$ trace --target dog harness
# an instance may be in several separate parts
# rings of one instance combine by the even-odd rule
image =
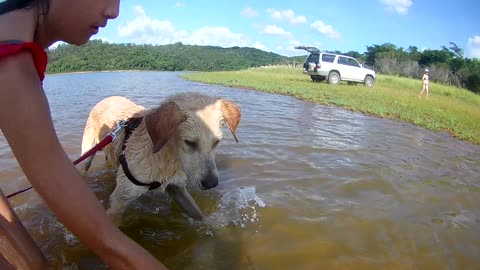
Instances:
[[[34,42],[25,42],[14,40],[7,41],[0,41],[0,61],[8,56],[12,56],[24,51],[29,51],[32,55],[37,72],[41,82],[43,82],[45,75],[46,68],[48,60],[47,54],[44,49]]]
[[[126,143],[127,141],[134,129],[138,127],[142,119],[142,117],[135,117],[128,119],[125,128],[125,135],[122,146],[122,151],[119,157],[119,161],[126,176],[132,183],[138,186],[147,186],[150,188],[147,190],[154,190],[160,187],[162,183],[156,181],[149,183],[144,183],[137,180],[132,174],[128,167],[127,161],[126,160],[125,153]]]

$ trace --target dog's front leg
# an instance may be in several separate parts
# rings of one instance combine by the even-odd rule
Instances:
[[[140,186],[135,185],[128,180],[123,173],[117,176],[116,182],[116,186],[113,192],[110,196],[109,203],[109,208],[106,213],[111,217],[113,221],[117,226],[120,225],[122,219],[122,215],[126,208],[131,202],[139,197],[148,191],[148,187]]]
[[[87,160],[81,163],[76,165],[76,167],[79,172],[82,176],[86,174],[91,165],[92,159],[87,159]]]

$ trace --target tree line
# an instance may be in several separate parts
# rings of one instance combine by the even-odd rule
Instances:
[[[194,46],[178,43],[167,45],[138,45],[129,43],[121,44],[115,44],[104,42],[100,40],[94,40],[80,47],[64,44],[54,49],[48,50],[49,58],[48,72],[52,73],[86,71],[119,70],[148,70],[171,71],[223,71],[245,69],[251,67],[274,64],[280,64],[285,62],[286,57],[252,48],[242,48],[238,47],[226,48],[211,46]]]
[[[356,58],[361,62],[374,67],[378,73],[415,78],[419,78],[423,73],[424,69],[429,68],[429,76],[431,80],[445,84],[466,88],[476,93],[480,94],[480,59],[472,59],[464,57],[464,52],[456,43],[450,42],[449,47],[443,46],[437,50],[428,49],[421,51],[415,46],[409,46],[408,48],[398,47],[390,43],[368,46],[366,52],[361,54],[354,51],[343,53]]]
[[[129,43],[121,44],[106,43],[99,40],[93,40],[81,47],[64,44],[47,51],[50,59],[47,72],[54,73],[84,71],[123,70],[193,71],[223,71],[238,70],[259,66],[283,64],[303,65],[306,56],[288,57],[254,48],[236,47],[226,48],[211,46],[186,45],[179,43],[164,45],[138,45]],[[374,67],[377,73],[417,78],[421,77],[424,69],[429,67],[431,80],[447,84],[463,87],[480,94],[480,60],[465,58],[462,49],[452,42],[448,48],[444,46],[437,50],[426,50],[420,51],[416,46],[409,46],[408,48],[398,47],[390,43],[378,45],[367,46],[365,52],[361,53],[354,51],[345,52],[335,51],[330,52],[347,55],[357,58],[360,62]]]

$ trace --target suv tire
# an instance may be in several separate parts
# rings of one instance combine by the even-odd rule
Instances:
[[[367,75],[365,78],[364,83],[364,85],[368,87],[372,87],[374,83],[374,80],[372,76]]]
[[[328,82],[329,84],[333,84],[335,85],[340,83],[340,76],[338,72],[334,71],[332,71],[331,73],[330,71],[328,78]]]

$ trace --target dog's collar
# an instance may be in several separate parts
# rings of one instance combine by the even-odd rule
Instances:
[[[140,117],[134,117],[127,120],[125,128],[125,136],[122,145],[122,151],[119,157],[119,161],[126,176],[132,183],[138,186],[148,186],[150,191],[158,188],[162,185],[161,184],[160,182],[156,181],[149,183],[144,183],[137,180],[132,174],[128,167],[128,166],[125,155],[126,142],[135,128],[137,128],[141,122],[141,120],[144,118]]]

